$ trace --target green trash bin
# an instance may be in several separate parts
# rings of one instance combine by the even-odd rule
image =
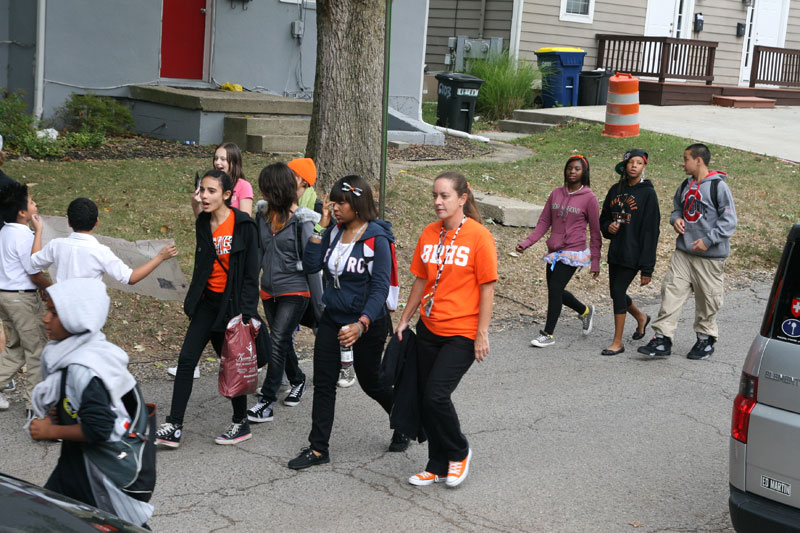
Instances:
[[[438,73],[435,78],[439,81],[438,90],[437,125],[470,133],[474,119],[475,109],[480,87],[485,81],[469,74],[457,73]]]

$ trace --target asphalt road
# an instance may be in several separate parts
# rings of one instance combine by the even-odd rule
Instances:
[[[640,342],[627,341],[627,353],[614,357],[601,357],[598,352],[611,341],[612,316],[601,309],[591,336],[581,337],[579,322],[565,313],[556,330],[558,344],[545,350],[529,347],[536,327],[504,331],[491,335],[492,352],[484,363],[472,367],[455,394],[455,402],[474,453],[470,476],[459,488],[410,486],[405,479],[425,467],[426,445],[413,444],[406,453],[387,453],[391,433],[385,413],[356,386],[339,392],[331,450],[332,463],[295,473],[285,465],[305,444],[310,424],[312,390],[296,408],[277,406],[274,421],[254,426],[254,438],[237,446],[217,446],[212,439],[225,428],[231,414],[229,403],[217,394],[216,376],[206,375],[196,382],[181,448],[159,452],[155,515],[149,524],[157,531],[482,531],[609,532],[632,531],[732,531],[727,508],[727,466],[730,414],[745,353],[760,323],[769,286],[762,284],[728,293],[720,318],[721,335],[715,355],[708,361],[692,362],[683,357],[694,341],[691,303],[685,307],[671,358],[654,361],[635,353]],[[57,460],[60,445],[32,443],[22,431],[23,407],[19,402],[0,415],[0,471],[42,484]],[[168,380],[144,384],[145,397],[159,405],[161,417],[168,409],[172,386]],[[658,301],[642,302],[644,310],[655,315]]]

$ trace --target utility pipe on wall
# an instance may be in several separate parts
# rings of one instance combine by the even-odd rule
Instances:
[[[41,120],[43,112],[44,84],[44,69],[46,14],[46,0],[38,0],[37,5],[37,24],[35,70],[34,105],[34,117],[37,123]]]

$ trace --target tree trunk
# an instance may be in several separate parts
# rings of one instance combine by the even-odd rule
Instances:
[[[362,176],[372,184],[377,184],[380,172],[385,14],[385,2],[378,0],[317,0],[317,56],[312,118],[305,155],[314,159],[317,167],[319,188],[327,193],[335,181],[346,175],[355,174]]]

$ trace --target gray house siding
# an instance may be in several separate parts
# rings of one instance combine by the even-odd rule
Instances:
[[[738,85],[742,55],[744,37],[736,37],[736,22],[746,22],[746,5],[739,0],[717,0],[695,4],[695,12],[702,12],[704,16],[704,31],[692,34],[693,38],[718,42],[714,70],[714,84]]]
[[[482,32],[480,26],[481,0],[430,0],[428,15],[427,46],[425,57],[428,72],[438,72],[448,70],[443,60],[448,51],[447,43],[449,37],[464,35],[474,38],[482,38],[501,37],[504,41],[504,47],[508,48],[510,36],[513,5],[513,0],[485,0],[485,11]]]
[[[0,5],[0,13],[5,20],[0,21],[0,32],[5,31],[7,38],[0,38],[12,42],[0,45],[5,54],[6,62],[0,65],[5,65],[3,81],[0,85],[7,87],[11,90],[24,90],[24,100],[31,109],[34,101],[34,67],[36,32],[36,2],[28,0],[4,0]]]
[[[786,36],[785,45],[786,48],[795,49],[800,49],[800,2],[796,1],[790,4]]]
[[[631,0],[625,3],[596,1],[592,24],[559,20],[560,0],[528,0],[524,3],[520,36],[520,58],[535,61],[536,57],[534,51],[543,47],[562,46],[579,47],[587,52],[584,63],[586,69],[596,68],[597,44],[595,35],[599,33],[609,33],[625,35],[643,35],[647,0]]]
[[[49,118],[71,93],[93,93],[123,97],[128,96],[130,85],[177,83],[160,77],[160,54],[162,27],[162,1],[128,2],[121,0],[86,1],[60,0],[46,3],[45,32],[44,118]],[[315,3],[272,0],[249,2],[245,11],[240,3],[233,4],[228,0],[212,0],[207,23],[212,25],[208,80],[177,81],[199,87],[229,82],[279,95],[312,97],[316,56],[316,7]],[[392,55],[390,82],[390,105],[415,118],[419,117],[426,26],[424,22],[429,0],[406,0],[394,4]],[[30,46],[0,44],[0,86],[25,90],[27,102],[32,110],[35,81],[36,2],[32,0],[0,0],[0,41],[19,41]],[[294,20],[304,20],[304,35],[301,40],[291,37],[290,26]]]

